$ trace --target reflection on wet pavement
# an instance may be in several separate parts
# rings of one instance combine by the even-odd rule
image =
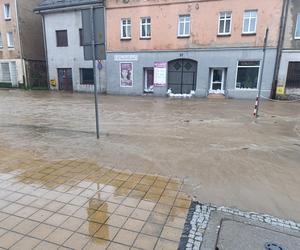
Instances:
[[[27,152],[14,151],[0,146],[0,247],[7,249],[110,249],[177,249],[186,216],[191,200],[185,193],[181,192],[182,184],[181,180],[155,175],[147,175],[117,170],[99,166],[87,160],[44,161]]]

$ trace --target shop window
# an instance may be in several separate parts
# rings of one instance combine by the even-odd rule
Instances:
[[[258,81],[260,66],[260,61],[239,61],[238,64],[237,73],[236,88],[245,89],[257,89]]]
[[[94,84],[94,72],[92,68],[81,68],[80,71],[80,84],[87,85],[91,84],[90,85]]]

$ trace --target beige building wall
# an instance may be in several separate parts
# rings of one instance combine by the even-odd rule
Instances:
[[[107,0],[107,39],[109,51],[132,51],[155,50],[174,50],[188,48],[229,47],[255,47],[262,46],[266,27],[270,29],[268,46],[275,47],[277,44],[283,0],[221,0],[191,1],[170,0],[142,1],[138,0],[134,1],[129,1],[127,4],[120,0]],[[245,10],[258,10],[258,22],[256,35],[242,35],[243,17]],[[232,11],[232,23],[231,36],[221,37],[217,36],[219,15],[220,11]],[[178,15],[191,14],[191,34],[189,38],[177,38],[178,20]],[[140,18],[148,16],[152,18],[152,35],[150,40],[140,40]],[[128,41],[120,40],[120,19],[130,17],[132,22],[132,39]]]
[[[16,11],[15,0],[5,0],[0,2],[0,30],[2,37],[3,43],[3,47],[0,51],[0,60],[3,59],[19,59],[21,58],[21,54],[19,37],[17,23],[17,16]],[[4,4],[6,4],[7,3],[11,4],[10,5],[11,11],[11,19],[9,20],[5,20],[4,15]],[[7,32],[13,32],[14,44],[14,48],[8,48],[7,43]]]

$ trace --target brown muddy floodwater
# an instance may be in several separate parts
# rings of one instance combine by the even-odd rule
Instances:
[[[29,151],[37,157],[48,161],[77,160],[82,161],[86,159],[96,164],[110,168],[148,174],[156,174],[183,180],[185,192],[200,201],[237,208],[244,210],[270,214],[278,217],[300,221],[300,103],[282,103],[262,101],[260,118],[255,122],[252,116],[254,101],[193,99],[185,100],[148,97],[100,96],[100,121],[101,137],[97,142],[95,134],[93,96],[88,94],[77,94],[40,92],[0,91],[0,146],[22,154]],[[86,171],[90,171],[87,166]]]

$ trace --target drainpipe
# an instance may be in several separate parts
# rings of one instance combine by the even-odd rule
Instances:
[[[46,75],[48,88],[50,91],[49,79],[49,75],[48,60],[47,43],[46,34],[45,23],[44,16],[45,15],[41,14],[42,18],[43,35],[44,49],[45,56],[46,70]]]
[[[271,95],[272,100],[273,99],[275,99],[276,95],[276,90],[278,82],[279,70],[281,61],[283,45],[284,41],[286,27],[287,17],[290,1],[291,0],[282,0],[284,1],[283,3],[281,19],[280,26],[279,37],[278,41],[276,57],[274,74],[273,79]]]
[[[23,45],[21,39],[21,35],[19,23],[19,17],[18,8],[19,8],[17,0],[15,0],[16,18],[17,34],[19,39],[20,53],[21,56],[20,57],[21,61],[22,73],[24,85],[25,88],[28,88],[28,80],[26,66],[26,58],[24,56]],[[16,68],[17,78],[18,80],[18,72]]]

